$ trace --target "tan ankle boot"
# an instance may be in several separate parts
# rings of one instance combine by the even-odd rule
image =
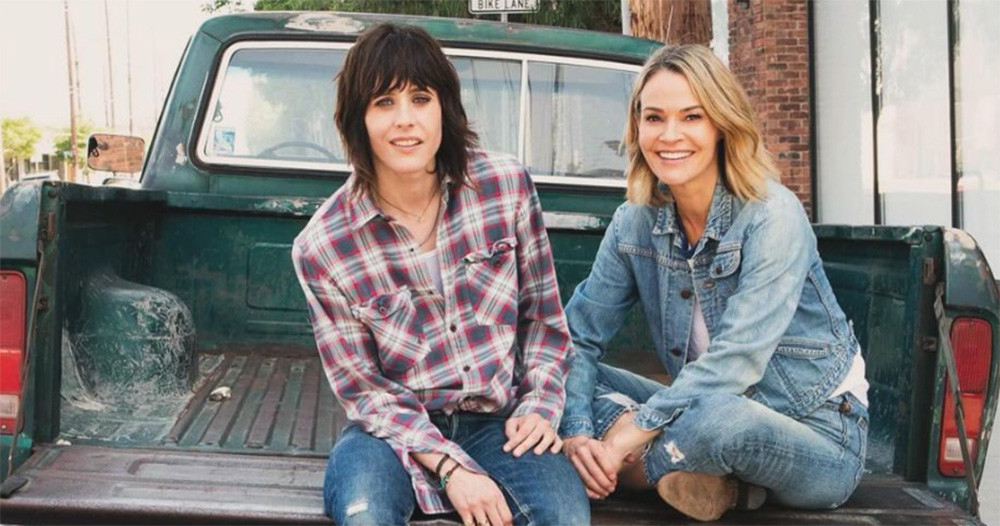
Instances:
[[[685,515],[700,521],[712,521],[718,519],[728,510],[736,506],[738,495],[738,482],[732,478],[700,473],[676,471],[663,476],[656,484],[658,494],[665,502]]]

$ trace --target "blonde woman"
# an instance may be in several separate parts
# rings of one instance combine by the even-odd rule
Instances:
[[[796,196],[776,181],[776,169],[763,143],[746,95],[729,70],[704,46],[665,47],[648,60],[633,89],[626,133],[629,158],[627,202],[617,210],[603,240],[589,278],[579,285],[566,309],[576,353],[567,381],[567,405],[560,430],[565,442],[564,451],[575,466],[591,498],[604,498],[620,484],[630,487],[653,487],[668,504],[695,520],[715,520],[731,508],[757,508],[766,500],[785,506],[814,509],[835,508],[850,496],[862,476],[867,436],[867,386],[859,345],[824,273],[810,224]],[[598,362],[634,304],[639,303],[649,324],[657,355],[674,381],[668,386]]]

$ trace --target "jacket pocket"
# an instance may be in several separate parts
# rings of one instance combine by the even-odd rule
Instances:
[[[718,279],[732,276],[740,267],[741,259],[741,244],[735,243],[720,245],[714,257],[709,270],[709,276],[713,279]]]
[[[419,361],[425,357],[429,350],[412,297],[412,292],[405,288],[377,296],[352,307],[353,315],[369,329],[375,342],[378,358],[383,372],[402,373],[412,368]]]
[[[833,347],[830,344],[820,341],[803,338],[789,338],[787,337],[780,340],[774,353],[784,356],[801,359],[821,359],[830,356]]]
[[[464,256],[463,260],[468,289],[477,323],[481,325],[515,325],[517,321],[518,304],[517,306],[518,288],[516,239],[512,237],[496,241],[487,249],[475,251]]]

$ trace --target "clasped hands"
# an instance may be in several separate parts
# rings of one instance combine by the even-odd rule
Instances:
[[[646,444],[660,432],[643,431],[633,424],[633,413],[626,413],[610,428],[602,441],[589,436],[580,435],[569,437],[564,440],[563,452],[571,461],[584,484],[588,497],[592,499],[603,499],[615,491],[619,481],[619,475],[624,467],[634,464],[641,459],[641,452]]]

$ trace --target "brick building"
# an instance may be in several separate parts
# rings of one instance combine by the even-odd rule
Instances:
[[[974,236],[995,268],[1000,266],[1000,124],[1000,2],[990,0],[712,0],[630,0],[634,10],[675,14],[693,10],[692,4],[711,4],[711,42],[705,42],[701,28],[669,28],[665,36],[647,31],[650,24],[631,24],[636,33],[673,43],[694,41],[709,44],[730,66],[747,91],[758,114],[767,147],[775,154],[784,184],[797,193],[814,221],[824,223],[896,225],[936,224],[962,228]],[[702,19],[681,16],[681,23],[706,24]]]

